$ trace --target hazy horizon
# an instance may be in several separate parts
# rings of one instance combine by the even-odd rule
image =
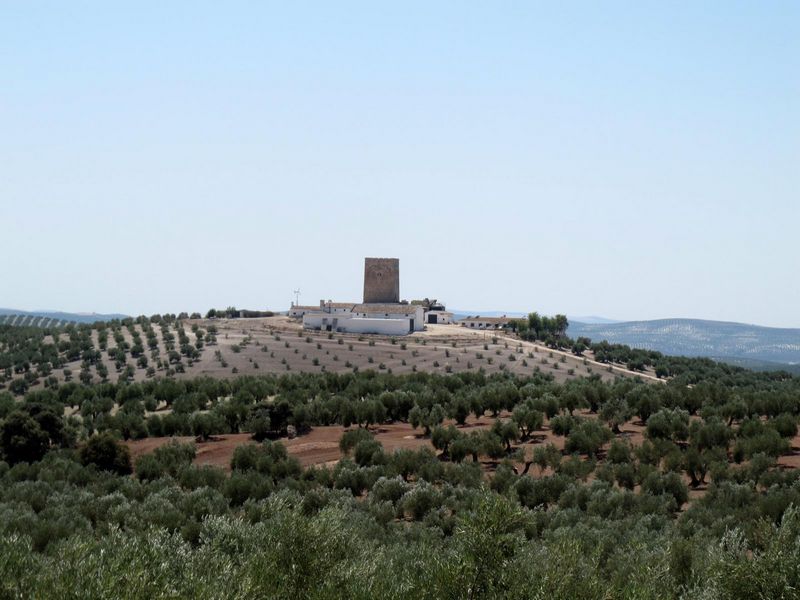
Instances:
[[[44,2],[0,7],[0,249],[6,258],[0,290],[0,306],[24,310],[142,314],[193,311],[229,306],[286,310],[299,286],[304,305],[324,299],[361,300],[364,256],[399,257],[401,298],[435,297],[456,308],[593,315],[620,320],[692,318],[800,328],[796,238],[800,212],[800,5],[789,3],[673,6],[660,3],[478,6],[449,3],[388,7],[362,3],[308,6],[189,3],[120,5]]]
[[[773,329],[783,329],[800,330],[796,327],[787,327],[737,321],[726,321],[714,319],[700,319],[682,316],[658,317],[651,319],[617,319],[600,315],[589,315],[567,314],[570,323],[581,323],[587,325],[606,325],[610,326],[641,322],[684,320],[691,321],[706,321],[720,323],[730,323],[744,326],[763,327]],[[84,311],[61,311],[57,309],[48,308],[18,309],[20,312],[29,313],[75,314],[81,316],[113,316],[120,315],[128,317],[149,316],[157,313],[131,313]],[[512,317],[523,316],[533,311],[494,309],[472,310],[459,307],[447,307],[449,311],[454,312],[460,315],[489,316],[501,313]],[[161,311],[157,314],[185,312],[198,312],[205,316],[207,310],[201,309],[188,311]],[[256,307],[262,310],[267,309],[277,312],[286,312],[286,308],[266,307]],[[0,307],[0,310],[13,310],[12,307]],[[236,306],[240,309],[252,309],[252,307]],[[220,306],[215,308],[226,308],[226,306]]]

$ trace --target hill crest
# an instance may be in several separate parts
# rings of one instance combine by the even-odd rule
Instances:
[[[575,321],[570,322],[568,333],[572,338],[585,336],[596,342],[606,340],[611,343],[625,344],[635,348],[649,349],[672,355],[712,357],[722,360],[731,359],[789,365],[800,365],[800,329],[767,327],[733,322],[674,318],[668,319],[601,324],[592,324]]]

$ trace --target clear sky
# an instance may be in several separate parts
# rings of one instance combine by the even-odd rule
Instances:
[[[399,257],[403,298],[436,297],[454,308],[528,310],[629,319],[697,317],[800,328],[800,2],[399,2],[279,2],[58,2],[0,3],[0,307],[137,314],[225,307],[286,309],[299,285],[302,303],[361,299],[364,256]]]

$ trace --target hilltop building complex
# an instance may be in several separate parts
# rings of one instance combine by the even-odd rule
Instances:
[[[445,310],[444,306],[439,304],[429,305],[400,301],[399,290],[399,258],[365,258],[363,303],[336,302],[321,300],[318,306],[305,306],[292,304],[288,312],[289,317],[302,319],[304,328],[317,330],[356,333],[369,333],[391,335],[403,335],[423,330],[426,323],[452,323],[453,315]]]

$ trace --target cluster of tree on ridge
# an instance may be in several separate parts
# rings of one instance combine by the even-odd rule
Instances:
[[[271,317],[276,314],[272,311],[265,311],[242,309],[238,309],[234,306],[230,306],[225,309],[213,309],[208,310],[205,316],[206,319],[221,318],[228,318],[232,319],[241,318],[258,318]],[[200,318],[199,314],[195,315],[190,318]]]

